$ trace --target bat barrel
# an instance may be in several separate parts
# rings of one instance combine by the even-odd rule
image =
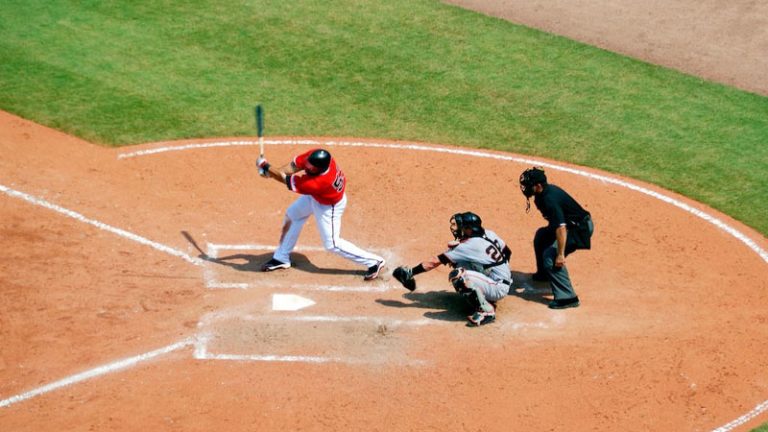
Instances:
[[[255,109],[256,111],[256,115],[257,127],[258,137],[262,137],[263,136],[264,126],[264,111],[261,105],[257,105]]]
[[[260,156],[263,157],[264,153],[263,135],[264,129],[264,110],[260,104],[255,107],[256,121],[257,131],[259,144]]]

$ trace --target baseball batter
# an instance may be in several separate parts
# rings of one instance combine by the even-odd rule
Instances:
[[[272,258],[262,266],[261,271],[270,271],[289,268],[291,264],[290,255],[296,244],[304,224],[309,217],[314,215],[324,248],[367,268],[363,279],[367,281],[377,278],[385,263],[382,257],[366,251],[345,240],[340,238],[341,220],[347,204],[346,191],[346,177],[329,152],[323,149],[313,149],[297,156],[288,164],[278,169],[274,169],[263,156],[256,161],[260,176],[274,179],[284,184],[288,189],[301,195],[286,211],[279,245]]]
[[[422,262],[414,267],[400,266],[394,270],[393,275],[406,288],[412,292],[417,288],[414,276],[431,270],[441,265],[449,265],[454,268],[449,274],[449,280],[456,291],[465,298],[473,309],[473,313],[467,317],[470,326],[479,326],[495,321],[496,302],[508,295],[512,282],[511,271],[508,263],[511,256],[511,251],[497,234],[482,227],[482,222],[479,216],[471,212],[453,214],[450,220],[451,231],[454,236],[454,241],[450,242],[446,251]]]

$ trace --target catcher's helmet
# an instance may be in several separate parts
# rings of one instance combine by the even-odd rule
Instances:
[[[476,237],[484,235],[485,231],[482,225],[482,221],[480,217],[474,213],[469,212],[468,212],[454,214],[451,218],[456,226],[452,233],[456,239],[464,239],[470,237]],[[465,229],[471,229],[471,233],[467,234]]]
[[[310,174],[317,175],[323,173],[327,170],[330,165],[331,161],[331,157],[330,153],[323,149],[316,149],[311,153],[307,159],[308,164],[313,168],[305,170]]]
[[[547,179],[544,170],[538,167],[534,167],[525,170],[520,176],[519,180],[522,193],[529,198],[534,195],[533,186],[537,184],[547,185]]]

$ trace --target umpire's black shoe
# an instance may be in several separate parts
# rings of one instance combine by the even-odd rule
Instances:
[[[274,271],[280,269],[286,269],[291,267],[291,264],[282,262],[273,258],[269,260],[269,261],[262,265],[261,270],[263,272],[267,272]]]
[[[580,306],[579,298],[577,296],[569,299],[560,299],[549,302],[548,307],[551,309],[557,309],[574,308]]]
[[[383,260],[378,262],[374,265],[368,268],[367,272],[365,273],[364,278],[365,281],[369,281],[377,278],[380,272],[384,266],[385,265],[385,261]]]

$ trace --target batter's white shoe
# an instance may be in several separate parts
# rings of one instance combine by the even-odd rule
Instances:
[[[261,271],[266,272],[274,271],[280,269],[286,269],[291,267],[291,263],[284,263],[273,258],[269,260],[269,261],[262,265]]]
[[[367,272],[364,276],[364,281],[369,281],[377,278],[378,276],[385,264],[385,260],[381,260],[383,261],[380,261],[376,264],[368,268]]]

